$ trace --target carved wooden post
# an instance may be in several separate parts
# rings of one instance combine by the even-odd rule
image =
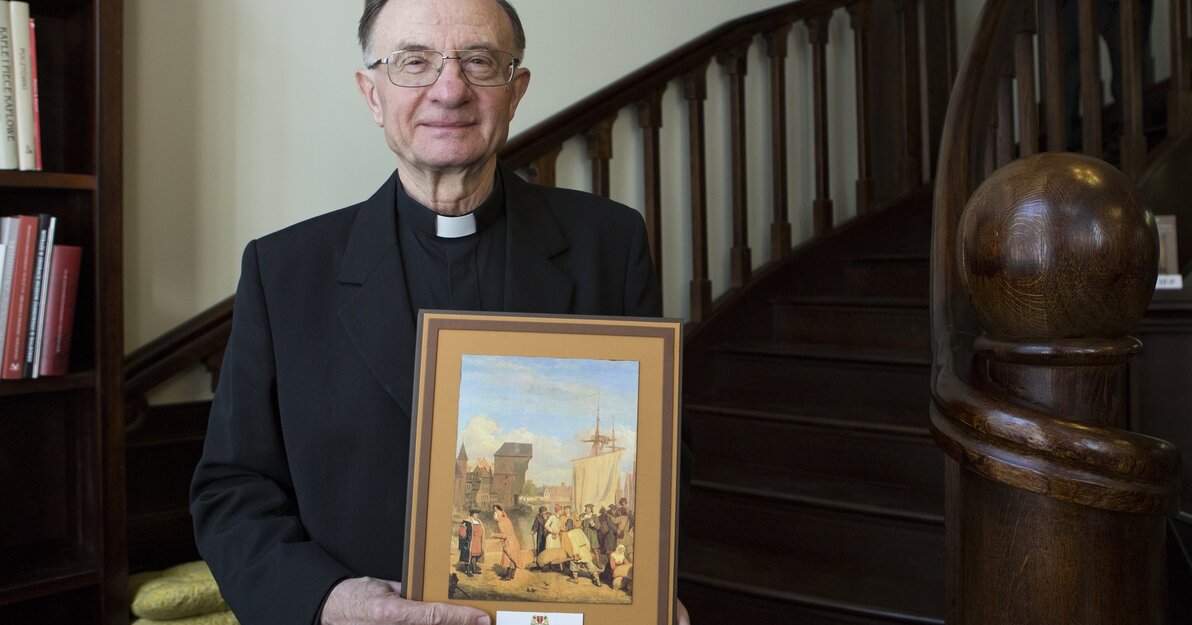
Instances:
[[[534,159],[530,167],[530,181],[539,184],[547,186],[555,186],[556,182],[556,161],[562,149],[561,144],[550,150],[538,158]]]
[[[1035,23],[1033,5],[1028,3],[1025,12],[1022,27],[1015,36],[1014,48],[1015,74],[1018,95],[1019,147],[1020,156],[1028,156],[1039,151],[1039,137],[1038,106],[1036,102],[1034,39]]]
[[[730,105],[731,177],[732,197],[732,237],[733,243],[730,254],[730,283],[733,288],[739,288],[749,281],[752,267],[748,236],[747,186],[748,170],[746,165],[745,78],[747,71],[747,57],[749,46],[747,42],[718,55],[718,61],[725,69],[729,77]]]
[[[1014,159],[1015,132],[1013,120],[1013,64],[1008,62],[1003,65],[1003,71],[999,78],[996,125],[996,167],[1000,168]]]
[[[1192,61],[1192,56],[1187,53],[1189,46],[1189,33],[1186,25],[1189,8],[1186,0],[1170,0],[1170,9],[1169,16],[1171,51],[1171,76],[1168,100],[1168,119],[1167,123],[1169,136],[1178,136],[1185,128],[1192,127],[1192,70],[1189,66]]]
[[[661,102],[664,91],[660,89],[653,92],[637,104],[640,126],[642,130],[643,159],[644,211],[649,246],[659,283],[663,281],[661,210],[661,163],[660,130],[662,125]]]
[[[706,81],[707,65],[705,62],[684,77],[684,92],[689,106],[690,176],[691,192],[692,270],[690,310],[691,321],[703,321],[711,311],[711,283],[709,279],[708,262],[706,167],[706,156],[704,118],[704,102],[707,97]]]
[[[587,146],[587,155],[592,165],[592,192],[597,195],[606,198],[610,196],[610,183],[609,162],[612,157],[612,148],[611,129],[617,117],[613,116],[602,121],[584,133]]]
[[[857,102],[858,178],[856,185],[857,210],[859,214],[867,212],[874,208],[875,182],[872,176],[872,152],[868,121],[871,113],[870,108],[868,64],[869,58],[868,47],[870,6],[869,0],[864,0],[848,7],[852,27],[854,31],[856,96]]]
[[[831,13],[810,18],[806,22],[809,35],[809,42],[812,46],[814,121],[814,137],[816,168],[816,195],[813,205],[813,227],[816,237],[826,234],[834,228],[833,208],[829,193],[830,178],[829,163],[826,58],[826,48],[828,36],[828,26],[831,19]]]
[[[771,258],[778,261],[790,252],[792,237],[788,214],[788,197],[785,59],[787,55],[787,41],[791,28],[788,24],[764,34],[767,52],[770,63],[771,155],[771,175],[773,187],[773,220],[771,224]]]
[[[1154,221],[1127,177],[1101,160],[1078,155],[1047,153],[1021,159],[996,172],[971,197],[958,225],[959,271],[980,330],[969,388],[947,376],[934,390],[932,421],[938,443],[948,452],[946,521],[948,536],[948,622],[952,625],[1001,625],[1007,623],[1165,623],[1164,516],[1177,510],[1179,454],[1166,442],[1125,431],[1125,365],[1141,345],[1126,333],[1145,311],[1157,277]]]
[[[1047,149],[1051,151],[1066,151],[1066,133],[1063,54],[1061,38],[1061,25],[1058,2],[1045,1],[1040,3],[1039,18],[1040,23],[1039,30],[1040,35],[1039,46],[1042,59],[1042,86],[1046,123]]]
[[[902,16],[904,89],[903,93],[906,118],[906,160],[905,165],[908,187],[912,190],[922,184],[922,162],[924,157],[922,147],[922,110],[920,94],[920,72],[919,13],[917,0],[903,0],[899,7]]]
[[[1082,123],[1082,152],[1091,156],[1100,157],[1102,153],[1101,107],[1100,52],[1095,0],[1079,0],[1078,11],[1080,51],[1080,88]]]
[[[1140,40],[1141,30],[1141,10],[1138,0],[1120,2],[1121,90],[1122,135],[1120,139],[1120,150],[1121,168],[1132,181],[1138,181],[1146,164],[1147,140],[1143,132],[1143,94],[1142,87],[1144,58]]]

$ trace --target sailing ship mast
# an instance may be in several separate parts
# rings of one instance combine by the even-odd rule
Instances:
[[[604,453],[624,449],[616,445],[615,426],[615,421],[613,422],[612,435],[602,435],[600,429],[601,422],[600,409],[600,395],[597,391],[596,420],[596,424],[595,431],[591,438],[583,439],[582,442],[591,442],[591,447],[589,456],[596,456]]]
[[[573,494],[576,506],[592,503],[613,502],[620,493],[619,467],[622,447],[616,446],[615,421],[611,435],[601,434],[600,395],[598,391],[596,413],[596,427],[592,436],[581,441],[591,443],[589,454],[585,457],[573,459]]]

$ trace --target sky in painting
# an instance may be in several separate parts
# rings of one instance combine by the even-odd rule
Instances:
[[[621,471],[632,471],[636,447],[638,381],[638,363],[634,361],[470,355],[462,356],[459,413],[459,440],[466,448],[470,463],[482,456],[492,463],[493,454],[505,442],[533,444],[533,455],[526,477],[539,485],[572,483],[571,459],[588,454],[590,443],[581,442],[594,431],[597,406],[599,400],[602,434],[612,434],[614,425],[618,446],[624,447]]]

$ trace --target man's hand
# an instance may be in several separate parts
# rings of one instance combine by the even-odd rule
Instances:
[[[685,607],[682,602],[676,599],[676,605],[677,609],[676,614],[676,625],[691,625],[689,616]]]
[[[407,600],[400,597],[401,583],[364,577],[343,580],[332,589],[323,607],[321,619],[323,625],[490,625],[490,617],[481,610],[471,607],[438,603],[426,603]]]

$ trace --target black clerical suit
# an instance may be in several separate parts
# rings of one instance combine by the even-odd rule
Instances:
[[[231,333],[211,411],[205,449],[192,483],[192,510],[200,553],[209,563],[229,604],[243,624],[305,625],[313,622],[328,591],[338,580],[361,575],[401,580],[416,319],[407,287],[407,277],[421,268],[405,265],[400,247],[397,202],[400,186],[395,173],[368,201],[311,219],[249,243],[244,252]],[[657,317],[662,309],[641,218],[633,209],[586,193],[531,185],[501,166],[497,174],[504,201],[502,219],[496,223],[504,237],[502,311]]]

